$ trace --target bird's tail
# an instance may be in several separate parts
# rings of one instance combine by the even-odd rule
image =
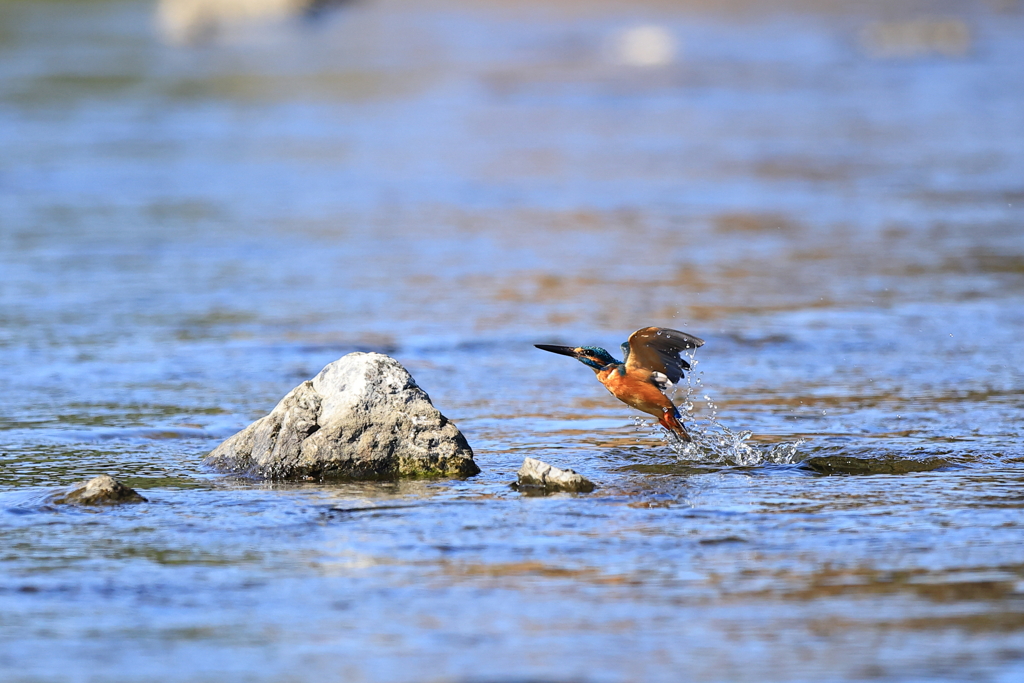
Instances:
[[[664,411],[659,422],[665,428],[679,437],[683,441],[688,442],[692,441],[690,436],[680,421],[681,415],[677,408],[673,407]]]

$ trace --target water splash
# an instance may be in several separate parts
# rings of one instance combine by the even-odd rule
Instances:
[[[799,461],[799,447],[805,442],[801,440],[770,445],[753,444],[749,442],[753,434],[750,430],[734,431],[723,424],[718,417],[718,407],[709,393],[703,393],[701,397],[707,408],[706,416],[695,416],[695,396],[703,387],[702,378],[703,372],[695,369],[699,363],[692,352],[686,354],[692,369],[686,376],[686,384],[677,385],[675,392],[686,391],[681,399],[674,401],[684,415],[683,420],[691,437],[692,442],[683,442],[640,417],[635,420],[638,429],[655,429],[662,440],[683,460],[704,463],[725,464],[739,466],[754,466],[767,463],[788,464]]]

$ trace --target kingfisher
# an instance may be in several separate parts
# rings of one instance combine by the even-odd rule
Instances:
[[[680,380],[692,366],[680,356],[681,352],[703,346],[704,340],[678,330],[656,327],[646,327],[635,331],[621,346],[625,361],[619,361],[603,348],[594,346],[575,347],[543,344],[534,345],[539,349],[575,358],[595,371],[597,378],[613,396],[630,406],[658,418],[659,424],[684,441],[692,441],[681,421],[681,413],[664,391]]]

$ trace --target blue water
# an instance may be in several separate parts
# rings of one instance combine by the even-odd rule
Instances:
[[[152,3],[7,1],[0,5],[0,679],[7,681],[368,681],[397,682],[810,681],[1024,680],[1024,441],[1024,114],[1024,16],[1019,3],[865,5],[728,3],[714,12],[685,3],[401,3],[367,0],[311,20],[231,24],[184,43],[160,30]],[[400,360],[473,445],[482,474],[464,481],[304,484],[241,481],[203,469],[202,456],[334,359],[353,350],[385,352]],[[533,349],[533,343],[598,344],[611,349],[646,324],[680,328],[706,339],[688,386],[699,448],[681,453],[601,388],[582,364]],[[55,508],[45,501],[54,490],[104,472],[135,486],[150,502],[108,510]],[[525,456],[579,471],[600,485],[593,494],[526,496],[508,487]],[[670,38],[670,56],[655,64],[634,63],[621,45],[642,25]],[[871,35],[912,41],[880,55]],[[966,46],[933,27],[952,20]]]

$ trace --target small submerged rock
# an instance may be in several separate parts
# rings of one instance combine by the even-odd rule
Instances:
[[[69,490],[51,497],[49,501],[52,504],[66,504],[92,506],[147,502],[145,498],[132,489],[108,475],[101,475],[89,480],[75,484]]]
[[[379,353],[351,353],[326,366],[315,378],[304,382],[287,394],[270,413],[223,442],[207,456],[204,463],[222,471],[265,478],[327,479],[336,478],[373,479],[403,477],[465,477],[479,473],[469,444],[457,427],[438,411],[405,368],[397,360]]]
[[[548,491],[591,492],[597,487],[594,483],[571,469],[559,469],[539,460],[527,457],[517,474],[518,479],[516,484],[518,488],[542,488]]]
[[[861,475],[888,474],[895,475],[936,470],[953,466],[952,462],[940,457],[931,457],[919,460],[889,456],[877,458],[865,458],[846,456],[815,456],[802,461],[802,466],[823,474],[850,474]]]

